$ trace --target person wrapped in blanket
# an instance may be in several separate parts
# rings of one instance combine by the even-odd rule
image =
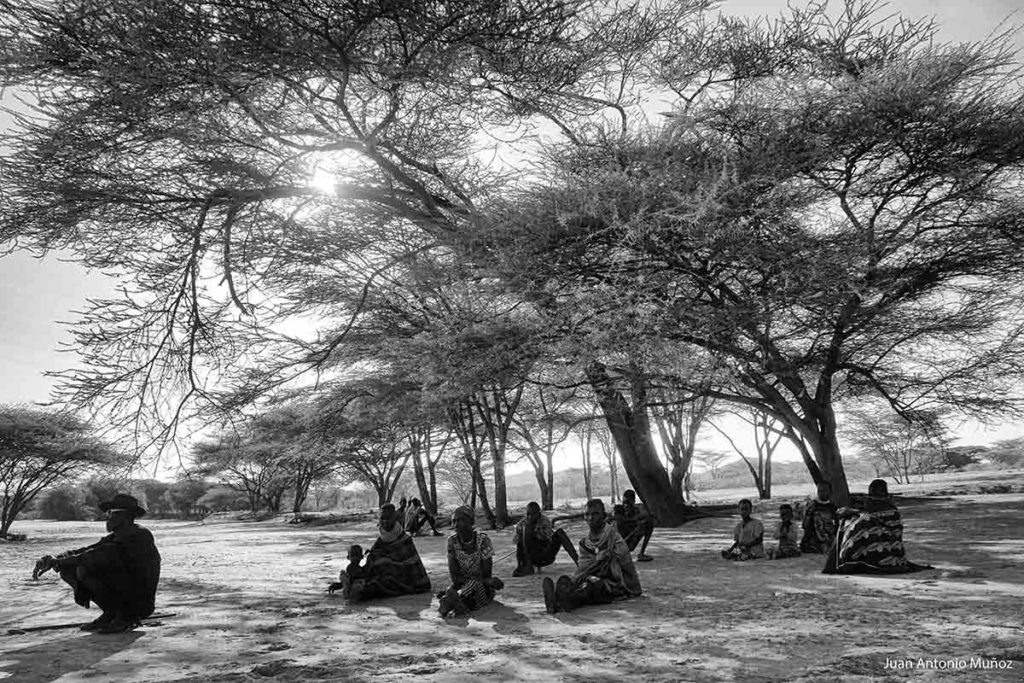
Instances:
[[[641,595],[642,590],[629,548],[614,523],[609,524],[604,503],[599,499],[591,499],[586,504],[584,518],[589,527],[589,534],[579,541],[579,559],[577,571],[571,576],[563,575],[555,583],[549,576],[543,579],[542,588],[546,611],[553,614],[559,611],[570,611],[584,605],[609,603],[613,601]]]
[[[467,506],[460,506],[452,513],[452,525],[456,531],[447,538],[447,558],[451,584],[445,591],[437,594],[439,601],[439,613],[442,617],[453,616],[465,616],[468,612],[482,608],[492,601],[497,591],[505,587],[502,580],[492,576],[493,556],[493,547],[488,535],[475,529],[475,511]]]
[[[328,589],[331,594],[340,589],[343,596],[351,601],[363,601],[431,591],[430,580],[412,539],[399,522],[395,505],[387,503],[380,508],[378,528],[379,537],[364,557],[359,546],[352,546],[348,553],[349,565],[339,574],[339,581],[331,584]]]
[[[826,553],[834,543],[837,527],[837,506],[831,501],[832,487],[828,481],[820,481],[817,485],[817,498],[809,502],[805,510],[802,524],[803,534],[799,548],[802,553]]]
[[[841,521],[836,539],[826,557],[823,574],[889,574],[913,572],[933,568],[926,565],[919,565],[906,560],[903,539],[903,526],[899,511],[891,501],[885,480],[875,479],[869,486],[867,498],[859,508],[841,508],[838,512]]]

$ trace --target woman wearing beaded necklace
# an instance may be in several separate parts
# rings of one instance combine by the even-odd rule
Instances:
[[[491,603],[497,590],[501,590],[504,585],[500,579],[492,577],[493,547],[487,535],[475,529],[475,512],[467,506],[461,506],[453,512],[452,521],[455,532],[447,538],[447,555],[451,586],[438,596],[440,600],[439,612],[443,618],[453,613],[458,617]]]
[[[579,543],[579,559],[577,571],[571,576],[563,575],[555,582],[549,577],[543,578],[542,587],[546,610],[550,613],[569,611],[584,605],[604,604],[641,595],[642,588],[626,542],[619,534],[615,524],[608,524],[605,506],[601,499],[592,499],[587,502],[584,516],[589,532]]]

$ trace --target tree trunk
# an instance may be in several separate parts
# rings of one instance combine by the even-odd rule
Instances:
[[[620,494],[619,477],[618,478],[619,471],[617,453],[614,446],[609,454],[610,474],[610,480],[612,492],[611,496],[613,504],[619,502],[621,498]]]
[[[504,447],[500,446],[493,451],[492,456],[494,468],[493,476],[494,482],[494,520],[492,524],[495,528],[504,528],[508,522],[507,499],[507,491],[505,473],[505,460]]]
[[[496,527],[496,520],[495,515],[490,506],[486,492],[485,480],[479,467],[477,467],[474,473],[474,477],[476,484],[474,488],[485,516],[492,528]]]
[[[831,484],[832,490],[832,500],[840,507],[849,505],[850,496],[849,488],[835,431],[831,430],[831,434],[822,433],[817,442],[811,444],[814,451],[816,461],[820,469],[823,479]]]
[[[425,508],[433,514],[436,514],[436,505],[434,505],[435,511],[431,511],[431,507],[430,490],[427,484],[426,474],[418,445],[413,447],[412,456],[414,467],[414,474],[420,499]]]
[[[295,489],[295,494],[293,502],[293,513],[298,515],[301,511],[301,508],[308,495],[309,487],[311,483],[310,479],[304,475],[300,474],[296,482]]]
[[[548,486],[547,472],[542,469],[535,468],[534,473],[540,492],[541,501],[540,503],[542,510],[550,510],[554,507],[550,502],[552,498],[551,491]]]
[[[429,453],[427,455],[427,465],[429,476],[429,502],[424,502],[431,514],[436,516],[438,512],[438,500],[436,480],[436,469],[437,461],[431,459]]]
[[[553,480],[554,480],[553,469],[553,449],[548,447],[545,452],[547,470],[546,471],[547,486],[542,491],[542,509],[546,510],[550,510],[554,509]]]
[[[797,433],[793,428],[792,425],[786,424],[784,428],[785,434],[798,450],[815,486],[819,483],[826,480],[814,459],[813,454],[809,451],[805,442]]]
[[[592,440],[592,433],[589,427],[585,435],[585,440],[581,440],[581,445],[583,468],[583,474],[586,498],[589,500],[593,498],[592,483],[592,465],[590,449]]]
[[[628,477],[637,494],[660,525],[675,526],[705,515],[687,505],[673,488],[651,438],[642,387],[634,386],[635,406],[631,407],[619,391],[615,389],[604,365],[594,361],[586,368],[588,379],[596,394],[617,447]]]

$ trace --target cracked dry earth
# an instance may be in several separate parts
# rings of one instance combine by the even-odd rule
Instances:
[[[468,618],[441,620],[430,593],[358,605],[324,592],[341,567],[349,543],[370,544],[375,526],[366,522],[303,529],[280,521],[195,523],[141,519],[154,533],[163,556],[163,574],[156,610],[173,614],[127,634],[95,635],[72,629],[5,635],[10,628],[88,620],[98,613],[75,607],[69,591],[51,572],[32,582],[31,563],[43,554],[92,543],[103,533],[101,523],[23,522],[16,526],[30,540],[0,545],[0,585],[6,595],[0,614],[0,681],[136,681],[140,682],[361,681],[621,681],[625,678],[646,681],[1024,681],[1024,571],[1024,493],[915,498],[901,503],[909,558],[936,569],[897,577],[849,577],[820,575],[821,556],[806,556],[784,561],[724,562],[716,552],[729,543],[734,517],[707,518],[676,529],[658,529],[649,549],[656,561],[638,565],[645,595],[638,599],[551,616],[544,612],[539,576],[511,578],[512,558],[498,561],[495,573],[507,581],[498,601]],[[446,581],[444,538],[420,537],[416,541],[436,589]],[[510,530],[490,532],[498,559],[512,549]],[[572,565],[562,556],[544,575],[568,572]],[[758,516],[773,524],[776,500]],[[574,540],[585,533],[582,522],[567,527]],[[893,669],[893,662],[919,662],[925,666]]]

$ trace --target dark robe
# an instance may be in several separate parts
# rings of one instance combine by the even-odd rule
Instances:
[[[360,601],[426,592],[430,590],[430,581],[411,536],[402,529],[401,525],[396,524],[391,533],[382,532],[369,551],[367,563],[360,567],[358,576],[349,577],[362,583],[357,596]]]
[[[161,558],[150,531],[134,523],[106,536],[93,545],[67,552],[58,556],[61,578],[72,586],[76,603],[87,607],[91,600],[105,612],[120,613],[127,618],[143,618],[153,613],[155,606],[155,596],[160,574]]]

